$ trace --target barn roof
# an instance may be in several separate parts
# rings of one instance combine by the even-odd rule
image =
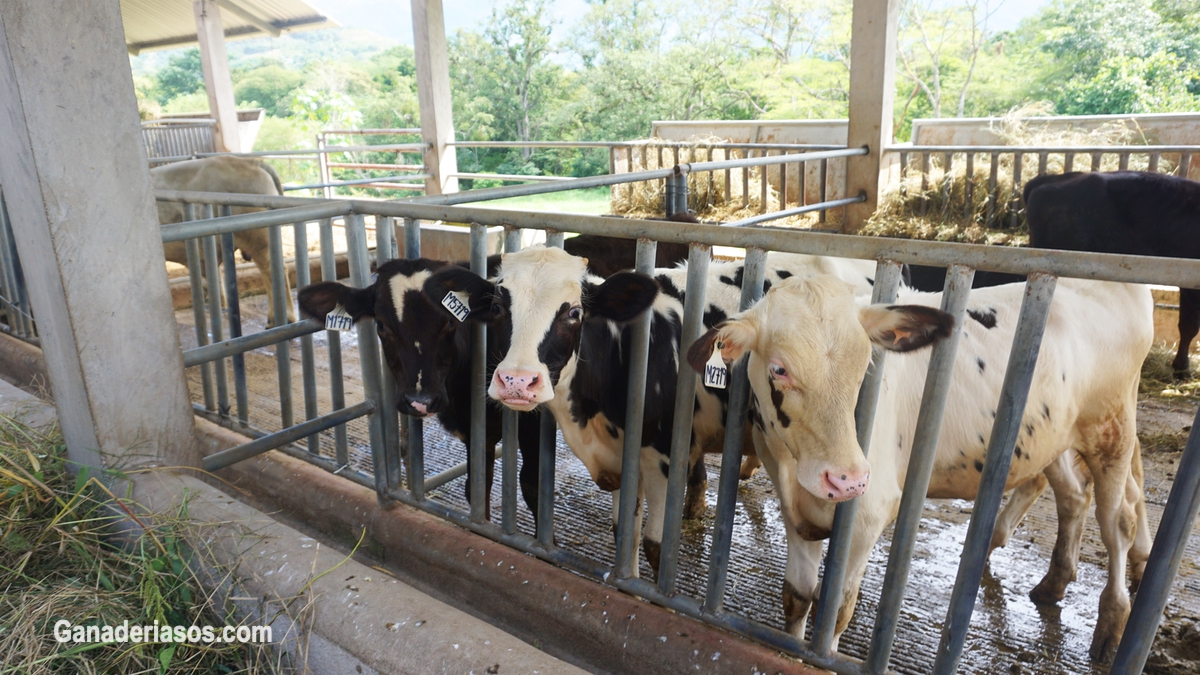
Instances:
[[[135,55],[144,50],[174,47],[197,43],[197,36],[192,0],[120,0],[120,4],[128,51]],[[303,0],[216,0],[219,7],[226,39],[271,35],[277,37],[284,32],[333,27],[339,25]]]

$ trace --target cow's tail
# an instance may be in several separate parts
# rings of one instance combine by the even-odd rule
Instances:
[[[279,196],[284,196],[284,191],[282,185],[281,179],[274,167],[264,161],[259,163],[263,170],[271,176]]]

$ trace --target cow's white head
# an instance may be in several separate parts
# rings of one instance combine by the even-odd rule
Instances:
[[[923,306],[859,305],[851,287],[835,277],[822,275],[806,279],[792,278],[774,286],[756,306],[705,333],[689,349],[688,362],[700,373],[717,349],[727,366],[749,351],[748,375],[757,403],[757,416],[751,416],[774,448],[784,448],[797,463],[797,479],[801,486],[819,498],[840,502],[863,494],[869,485],[870,467],[857,441],[854,414],[858,393],[871,358],[871,344],[899,353],[920,348],[950,334],[954,319],[943,311]]]
[[[472,313],[468,320],[487,320],[498,333],[504,356],[495,369],[487,393],[512,409],[527,411],[554,398],[554,390],[563,369],[579,348],[582,322],[596,320],[622,323],[630,321],[650,306],[658,292],[658,285],[652,278],[632,273],[618,273],[605,280],[587,276],[587,258],[573,256],[558,248],[539,246],[504,255],[494,283],[452,269],[433,275],[425,285],[425,293],[438,303],[449,292],[467,293],[471,307],[487,302],[491,303],[491,312]]]

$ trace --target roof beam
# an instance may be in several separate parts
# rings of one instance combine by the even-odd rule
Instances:
[[[197,37],[194,33],[155,40],[135,43],[127,43],[127,51],[133,55],[146,50],[173,47],[197,43]],[[321,14],[278,22],[275,26],[282,31],[316,25],[327,25],[331,27],[337,25]],[[244,37],[263,33],[262,29],[256,26],[241,26],[224,30],[226,39]]]
[[[247,21],[261,30],[270,34],[274,37],[279,37],[283,31],[271,22],[261,18],[238,4],[233,0],[217,0],[217,4],[222,8]]]

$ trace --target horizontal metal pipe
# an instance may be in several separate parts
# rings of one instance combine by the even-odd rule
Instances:
[[[408,143],[404,144],[392,144],[349,146],[326,146],[322,148],[298,150],[277,150],[233,153],[225,152],[215,152],[195,153],[197,157],[202,157],[222,155],[231,155],[241,157],[254,157],[270,155],[325,154],[348,152],[380,152],[384,151],[403,152],[423,152],[429,145],[425,143]]]
[[[1097,152],[1104,153],[1129,153],[1200,152],[1200,145],[1154,145],[1136,146],[1132,145],[1116,146],[984,146],[932,145],[930,146],[891,146],[884,148],[884,152],[933,152],[984,153],[997,152],[1006,154],[1015,152],[1032,153],[1040,152],[1061,153],[1068,152],[1082,154]]]
[[[298,190],[305,189],[315,189],[329,187],[364,185],[375,183],[398,183],[402,181],[413,180],[423,180],[431,177],[431,174],[411,174],[383,177],[358,179],[343,181],[335,181],[324,183],[319,183],[298,185],[286,184],[282,187],[286,191]]]
[[[421,128],[388,128],[366,129],[326,130],[321,132],[323,136],[338,135],[386,135],[419,134],[422,132]]]
[[[345,201],[327,201],[327,202],[272,211],[259,212],[167,225],[160,229],[163,243],[167,243],[205,236],[256,229],[268,226],[290,224],[300,221],[309,221],[345,215],[351,213],[351,204]]]
[[[762,214],[741,220],[724,223],[719,226],[723,227],[744,227],[767,221],[780,219],[811,212],[829,209],[866,201],[866,195],[861,193],[857,196],[811,204],[791,209]]]
[[[536,175],[502,174],[480,173],[453,173],[449,176],[460,178],[477,179],[490,179],[512,181],[546,182],[559,181],[573,181],[578,179],[571,177]]]
[[[424,491],[429,492],[466,474],[469,466],[467,462],[463,462],[443,471],[431,476],[426,477],[424,483]]]
[[[272,195],[260,195],[232,193],[168,190],[155,190],[155,199],[159,201],[267,208],[285,208],[320,203],[329,203],[329,199],[306,197],[292,197]]]
[[[241,445],[205,457],[202,464],[205,471],[212,472],[258,455],[270,450],[292,443],[312,434],[320,432],[373,412],[375,407],[371,401],[365,401],[358,404],[332,412],[322,416],[262,437]]]
[[[545,214],[474,207],[457,207],[396,201],[378,202],[352,200],[353,209],[384,216],[417,218],[430,221],[476,222],[489,226],[543,229],[635,239],[644,237],[661,242],[688,243],[695,241],[717,246],[741,248],[753,247],[776,251],[872,260],[888,259],[903,263],[946,266],[960,264],[977,269],[1022,274],[1045,272],[1058,276],[1191,287],[1200,276],[1200,260],[1109,254],[873,237],[812,231],[759,228],[725,228],[712,225],[629,219],[619,219],[577,214],[555,214],[550,222]]]
[[[290,340],[302,336],[314,333],[324,329],[324,323],[316,319],[309,319],[258,332],[244,336],[184,351],[184,367],[191,367],[255,349]]]
[[[763,166],[821,160],[863,155],[868,154],[868,148],[843,148],[832,150],[794,154],[766,155],[759,157],[681,164],[680,168],[684,173],[714,171],[737,168]]]
[[[395,170],[403,170],[424,171],[426,166],[419,164],[393,164],[371,163],[341,162],[329,162],[325,164],[329,168],[342,168],[357,169],[380,170],[390,171]]]
[[[531,141],[527,142],[515,141],[453,141],[445,144],[456,147],[497,148],[598,148],[627,147],[633,145],[651,145],[657,147],[694,147],[700,144],[684,141],[670,141],[655,140],[630,143],[625,141]],[[845,146],[830,144],[780,144],[744,143],[704,143],[703,147],[722,148],[785,149],[790,150],[823,149],[838,149]]]

